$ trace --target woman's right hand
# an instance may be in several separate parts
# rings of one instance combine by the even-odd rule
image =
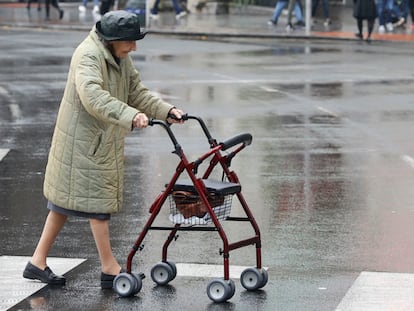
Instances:
[[[140,112],[136,114],[132,122],[133,128],[145,128],[148,126],[149,120],[147,116],[143,113]]]

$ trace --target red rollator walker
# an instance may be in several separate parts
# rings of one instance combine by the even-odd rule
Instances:
[[[268,279],[267,271],[262,267],[260,230],[242,194],[241,187],[239,180],[235,172],[229,170],[233,157],[252,142],[252,136],[248,133],[240,134],[219,143],[211,135],[204,122],[200,117],[185,115],[181,118],[185,120],[197,120],[207,139],[211,148],[194,161],[189,161],[171,129],[170,125],[163,121],[157,120],[150,120],[150,126],[158,125],[163,127],[168,134],[174,147],[174,152],[180,159],[172,178],[161,193],[155,200],[150,209],[150,216],[127,257],[126,272],[120,273],[114,280],[113,289],[121,297],[133,296],[141,290],[144,273],[132,273],[132,261],[137,251],[143,249],[143,241],[149,230],[162,230],[169,231],[169,235],[162,248],[162,260],[151,269],[151,278],[158,285],[165,285],[172,281],[177,275],[176,263],[167,259],[168,248],[172,241],[176,239],[178,231],[214,231],[218,233],[223,243],[220,253],[223,257],[224,271],[224,277],[210,280],[207,287],[207,295],[213,302],[224,302],[232,298],[235,292],[235,285],[229,274],[229,252],[246,246],[256,245],[256,267],[247,268],[241,273],[240,280],[243,287],[249,291],[254,291],[266,286]],[[254,236],[230,243],[220,221],[234,221],[250,223]],[[152,226],[161,209],[167,202],[169,202],[171,227]],[[245,217],[231,217],[231,210],[232,200],[236,196],[245,214]],[[222,168],[222,179],[218,180],[211,178],[213,170]],[[207,159],[210,163],[203,166],[203,172],[199,174],[200,165]]]

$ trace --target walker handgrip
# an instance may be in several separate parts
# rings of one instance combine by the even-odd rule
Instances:
[[[252,141],[252,135],[248,133],[243,133],[245,134],[240,134],[228,139],[225,141],[220,143],[220,144],[222,147],[221,151],[222,150],[224,151],[232,147],[242,143],[245,145],[250,145]]]
[[[169,112],[167,117],[175,120],[181,120],[185,121],[188,120],[188,114],[186,113],[181,116],[181,118],[177,118],[174,114],[170,113]]]

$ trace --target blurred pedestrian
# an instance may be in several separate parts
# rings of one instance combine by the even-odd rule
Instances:
[[[408,11],[411,17],[411,29],[414,29],[414,0],[408,0]],[[406,20],[408,21],[408,16]]]
[[[286,31],[289,32],[293,30],[294,30],[294,26],[292,24],[292,14],[296,3],[301,7],[299,8],[303,8],[303,6],[301,0],[289,0],[288,3],[287,23],[286,27]]]
[[[325,27],[328,27],[331,23],[330,15],[329,0],[322,0],[322,4],[323,14],[325,19],[324,24]],[[317,9],[319,4],[319,0],[312,0],[312,8],[311,15],[313,19],[315,18]]]
[[[179,19],[187,15],[187,12],[181,8],[180,3],[179,5],[178,0],[172,0],[173,5],[176,15],[176,19]],[[157,20],[158,19],[159,5],[160,0],[155,0],[153,6],[150,11],[150,17],[155,20]]]
[[[288,4],[288,0],[280,0],[276,2],[275,8],[273,14],[271,18],[268,22],[269,25],[277,25],[278,21],[279,18],[283,10]],[[305,24],[303,20],[302,10],[298,3],[296,2],[294,6],[294,10],[295,16],[297,21],[295,25],[300,26],[304,26]]]
[[[115,3],[115,1],[113,0],[101,0],[100,11],[99,11],[101,15],[103,15],[110,11],[113,7]]]
[[[354,35],[361,40],[364,38],[363,33],[363,21],[367,19],[367,24],[368,32],[366,40],[369,44],[371,41],[371,36],[374,26],[375,20],[378,16],[377,11],[375,0],[354,0],[353,11],[353,17],[357,20],[357,24],[358,32]]]
[[[49,211],[40,239],[31,258],[23,272],[23,278],[35,279],[48,284],[63,285],[66,281],[65,277],[54,274],[47,264],[48,253],[69,216],[88,218],[101,263],[101,288],[112,288],[113,279],[121,272],[121,267],[113,254],[110,241],[109,222],[112,214],[119,212],[123,204],[124,174],[124,152],[125,136],[134,128],[146,128],[150,117],[167,121],[171,123],[179,123],[183,112],[156,96],[141,83],[140,76],[129,53],[136,50],[136,40],[144,39],[145,33],[141,33],[138,15],[124,11],[113,11],[104,15],[92,29],[87,37],[76,49],[72,57],[66,86],[59,110],[46,168],[44,183],[44,193]],[[80,236],[77,243],[81,243],[85,236]]]
[[[50,5],[51,5],[58,10],[59,14],[59,18],[60,20],[62,19],[64,15],[64,11],[60,8],[58,1],[59,0],[45,0],[46,16],[46,20],[50,20]]]
[[[378,32],[382,34],[386,32],[392,32],[394,29],[392,22],[392,15],[394,3],[394,0],[377,0],[377,13],[379,21],[379,23]]]
[[[40,11],[41,11],[41,0],[28,0],[27,3],[27,9],[30,10],[31,8],[31,3],[33,2],[37,2],[38,6],[37,4],[37,10]]]
[[[87,8],[87,6],[88,0],[83,0],[82,4],[78,7],[79,11],[79,12],[83,13],[86,12]],[[99,13],[100,9],[100,5],[99,0],[93,0],[93,12],[95,13]]]
[[[403,28],[405,27],[408,16],[408,1],[406,0],[395,0],[393,4],[392,19],[392,23],[394,28]]]

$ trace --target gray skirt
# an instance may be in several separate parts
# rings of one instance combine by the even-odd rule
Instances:
[[[86,218],[91,219],[105,220],[109,220],[111,216],[111,214],[107,213],[90,213],[78,211],[71,210],[64,208],[58,206],[49,201],[48,200],[47,207],[48,209],[55,212],[68,216],[73,216]]]

